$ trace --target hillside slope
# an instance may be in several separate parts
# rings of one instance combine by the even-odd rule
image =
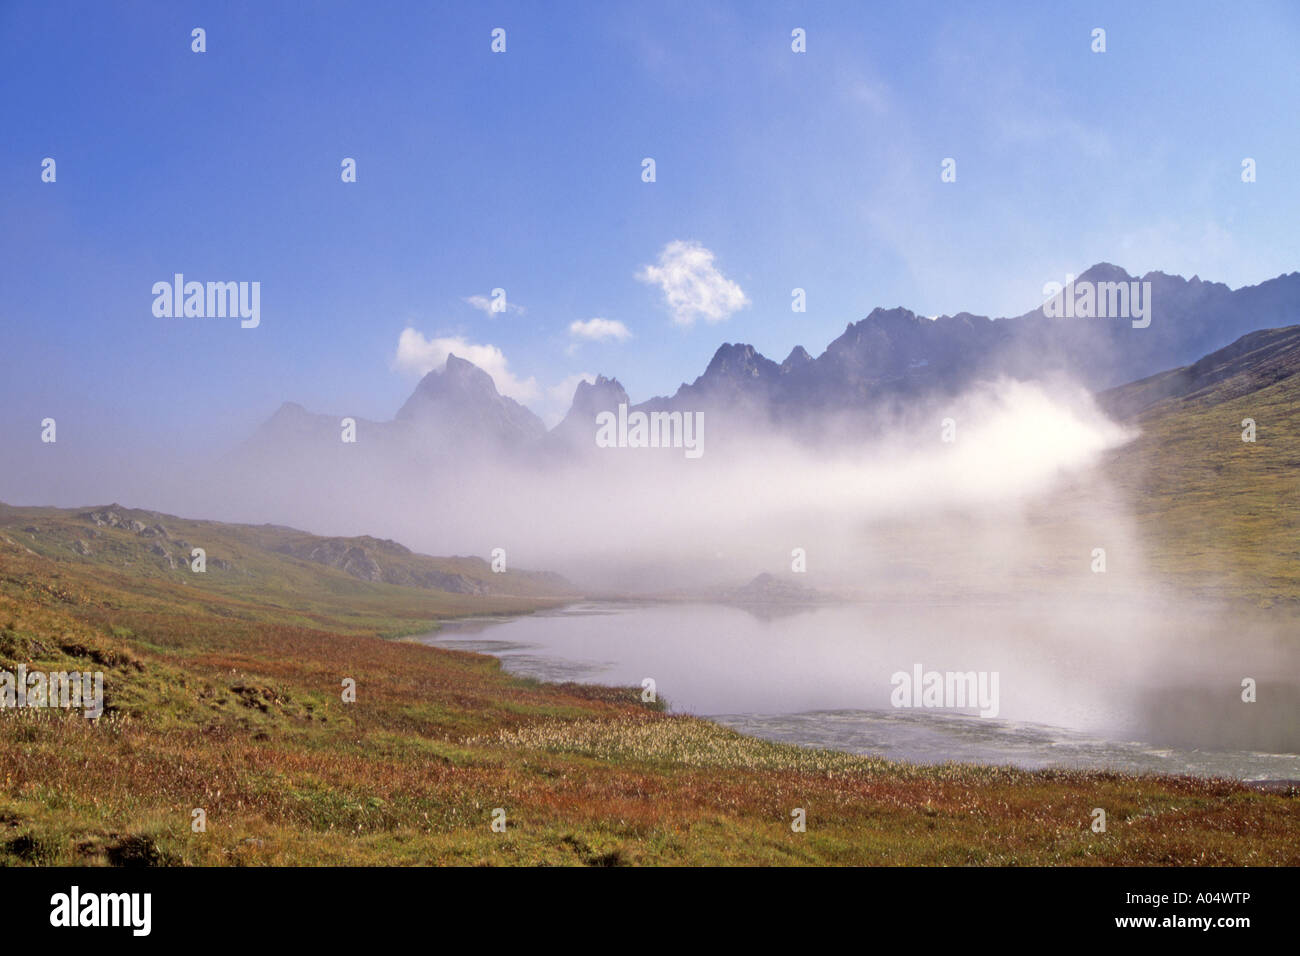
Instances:
[[[1139,438],[1110,455],[1101,468],[1124,492],[1142,528],[1153,569],[1192,589],[1226,596],[1248,594],[1263,602],[1282,600],[1300,603],[1300,374],[1300,326],[1254,332],[1192,364],[1102,393],[1102,405],[1141,429]],[[1242,441],[1247,418],[1255,423],[1255,441]]]
[[[323,537],[276,525],[240,525],[189,519],[115,505],[78,509],[0,506],[0,545],[51,560],[54,566],[78,565],[84,571],[106,576],[141,595],[163,588],[199,597],[220,595],[232,599],[264,600],[278,594],[288,613],[303,615],[315,610],[344,618],[361,609],[397,608],[402,616],[441,617],[474,612],[519,610],[550,605],[578,596],[574,587],[556,574],[508,569],[495,574],[486,560],[475,557],[440,558],[417,554],[395,542],[368,537]],[[193,549],[205,551],[206,571],[193,571]]]

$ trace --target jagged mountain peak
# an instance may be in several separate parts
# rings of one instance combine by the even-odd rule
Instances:
[[[1079,275],[1076,281],[1103,282],[1125,282],[1133,280],[1135,277],[1131,275],[1123,268],[1105,261],[1094,264]]]
[[[1092,388],[1105,388],[1192,362],[1249,331],[1300,323],[1300,273],[1295,272],[1234,290],[1220,283],[1149,271],[1150,291],[1131,298],[1131,314],[1096,317],[1050,316],[1039,306],[1017,317],[992,318],[963,311],[930,319],[904,307],[878,308],[851,324],[815,358],[799,345],[779,365],[745,342],[726,342],[717,348],[703,373],[668,397],[654,397],[634,407],[643,411],[712,409],[727,419],[811,425],[845,411],[862,412],[899,398],[954,392],[986,376],[1032,378],[1063,373]],[[391,424],[366,424],[366,435],[415,442],[420,451],[446,450],[487,440],[523,447],[547,432],[539,417],[499,392],[490,374],[453,353],[440,368],[425,375]],[[619,380],[604,375],[576,384],[569,411],[556,430],[581,445],[590,444],[595,414],[631,403]],[[338,417],[318,415],[287,401],[264,430],[276,440],[312,435],[338,448]],[[1075,281],[1130,283],[1136,278],[1118,265],[1101,260],[1088,268]]]
[[[814,362],[813,357],[800,345],[796,345],[782,363],[780,367],[783,372],[787,372],[801,368]]]
[[[854,341],[879,330],[894,331],[917,326],[923,323],[929,324],[930,320],[902,307],[888,309],[877,307],[861,320],[848,324],[843,334],[828,347],[828,352],[837,342],[841,343]]]
[[[626,394],[620,382],[615,378],[597,374],[595,380],[591,382],[584,380],[579,381],[575,391],[575,400],[580,396],[591,392],[616,391]]]
[[[630,404],[630,400],[623,386],[614,378],[598,375],[593,383],[583,380],[578,383],[570,408],[564,418],[550,433],[552,449],[580,447],[592,448],[596,416],[602,412],[615,412],[620,404]]]
[[[578,383],[567,418],[577,414],[586,415],[600,411],[609,410],[629,401],[626,391],[616,378],[610,378],[599,374],[593,383],[583,380]]]
[[[458,431],[479,438],[512,441],[537,437],[545,432],[545,427],[539,418],[524,406],[499,392],[490,374],[467,360],[449,353],[444,368],[427,373],[397,414],[396,421]]]
[[[490,374],[471,362],[451,353],[442,367],[426,373],[391,422],[371,422],[353,416],[361,433],[359,442],[409,441],[416,436],[418,454],[445,454],[462,445],[495,444],[510,447],[521,447],[545,434],[545,425],[534,413],[516,401],[499,393]],[[349,446],[340,441],[339,417],[312,413],[295,403],[286,402],[258,431],[249,442],[252,452],[276,454],[286,447],[338,451]]]
[[[431,370],[423,377],[409,399],[398,413],[397,418],[409,417],[418,407],[421,399],[435,399],[447,396],[471,397],[485,400],[502,399],[493,379],[489,374],[474,364],[453,354],[448,354],[443,368]]]
[[[313,417],[313,413],[297,402],[287,401],[282,403],[273,415],[272,420],[290,421],[307,419]]]
[[[753,345],[742,343],[724,343],[715,353],[704,374],[705,378],[720,376],[734,377],[738,375],[748,377],[756,377],[771,369],[775,369],[776,364],[756,350]]]

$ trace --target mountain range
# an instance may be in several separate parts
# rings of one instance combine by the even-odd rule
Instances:
[[[569,413],[550,431],[536,414],[498,391],[490,375],[463,358],[451,354],[442,369],[428,372],[390,422],[357,421],[360,435],[413,461],[480,450],[509,454],[568,453],[593,448],[595,414],[626,404],[639,411],[709,411],[723,423],[789,428],[806,435],[833,421],[869,429],[879,411],[920,399],[956,394],[979,379],[1002,376],[1028,380],[1062,374],[1098,392],[1186,365],[1254,330],[1300,324],[1300,273],[1295,272],[1233,291],[1224,284],[1152,272],[1139,278],[1114,265],[1101,262],[1082,273],[1074,283],[1146,283],[1150,323],[1140,328],[1125,318],[1047,317],[1042,306],[1018,316],[997,319],[965,313],[928,318],[903,308],[879,309],[851,324],[816,357],[799,345],[779,364],[745,343],[721,344],[703,373],[671,394],[633,404],[618,379],[602,375],[577,386]],[[280,456],[303,445],[339,447],[340,416],[313,413],[287,402],[250,438],[248,449]]]

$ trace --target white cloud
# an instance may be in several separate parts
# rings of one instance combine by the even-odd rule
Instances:
[[[541,392],[534,377],[521,381],[508,369],[508,362],[503,352],[494,345],[472,343],[461,337],[447,337],[427,339],[422,333],[408,327],[401,333],[394,359],[394,366],[401,371],[422,375],[444,366],[448,355],[452,353],[471,362],[488,373],[501,393],[520,402],[527,402],[540,398]]]
[[[596,376],[589,372],[581,372],[567,377],[557,384],[546,389],[545,400],[539,409],[535,409],[548,428],[553,427],[561,421],[569,409],[579,382],[595,383]]]
[[[631,337],[631,333],[621,321],[596,317],[585,321],[575,320],[569,326],[569,332],[572,337],[594,341],[602,341],[608,339],[622,341]]]
[[[596,377],[592,372],[581,372],[570,376],[548,389],[548,396],[552,401],[566,405],[572,401],[575,392],[579,383],[583,381],[594,384]]]
[[[646,265],[635,277],[641,281],[660,286],[676,324],[690,326],[698,317],[710,322],[721,322],[750,302],[738,284],[722,275],[714,265],[714,253],[695,241],[674,240],[666,245],[660,253],[658,265]]]
[[[473,295],[463,299],[466,303],[492,317],[503,314],[505,312],[521,315],[525,314],[526,309],[509,301],[509,296],[503,296],[497,300],[490,296]],[[493,308],[499,302],[504,303],[505,309]]]

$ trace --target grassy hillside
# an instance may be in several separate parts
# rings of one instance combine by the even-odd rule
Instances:
[[[1178,369],[1105,393],[1101,403],[1139,428],[1142,436],[1109,457],[1102,469],[1122,491],[1139,523],[1150,567],[1183,589],[1221,597],[1249,596],[1258,603],[1300,605],[1300,375],[1300,326],[1254,333],[1186,368]],[[1245,418],[1256,422],[1255,442],[1242,441]]]
[[[927,526],[905,517],[879,530],[871,542],[894,559],[894,566],[923,572],[922,587],[971,596],[1062,592],[1093,597],[1098,603],[1159,599],[1186,607],[1272,609],[1294,621],[1300,612],[1300,334],[1300,326],[1253,333],[1187,367],[1176,369],[1100,394],[1099,405],[1134,432],[1135,438],[1101,457],[1094,466],[1062,477],[1017,513],[955,513]],[[1106,548],[1109,572],[1093,575],[1089,563],[1093,547]],[[1255,422],[1255,441],[1243,442],[1244,420]],[[956,567],[951,584],[941,576],[947,567]],[[988,562],[985,550],[999,555]]]
[[[1227,782],[951,766],[924,768],[756,741],[698,719],[670,716],[640,702],[634,690],[534,683],[504,675],[495,660],[380,637],[418,630],[442,615],[543,606],[548,598],[443,592],[363,580],[259,545],[257,529],[162,519],[169,541],[203,542],[228,566],[201,575],[171,567],[136,527],[106,529],[66,511],[7,508],[0,517],[0,667],[104,671],[107,712],[98,722],[64,711],[0,710],[0,863],[29,864],[829,863],[1300,864],[1300,802]],[[1105,834],[1089,829],[1095,806],[1109,814]],[[807,811],[807,833],[790,831],[794,808]],[[493,808],[506,810],[506,832],[491,831]],[[192,810],[206,811],[206,832],[191,831]],[[356,702],[341,699],[343,678],[356,680]]]
[[[558,576],[511,569],[496,575],[482,558],[438,558],[414,554],[398,543],[371,538],[327,538],[277,526],[236,525],[186,519],[114,505],[82,509],[16,508],[0,504],[0,543],[74,574],[93,573],[97,578],[144,601],[215,611],[223,616],[250,619],[256,606],[258,619],[310,626],[326,622],[346,630],[393,635],[433,629],[438,619],[474,613],[521,611],[555,604],[575,596],[574,588]],[[197,547],[206,551],[206,571],[192,571],[192,550]]]

